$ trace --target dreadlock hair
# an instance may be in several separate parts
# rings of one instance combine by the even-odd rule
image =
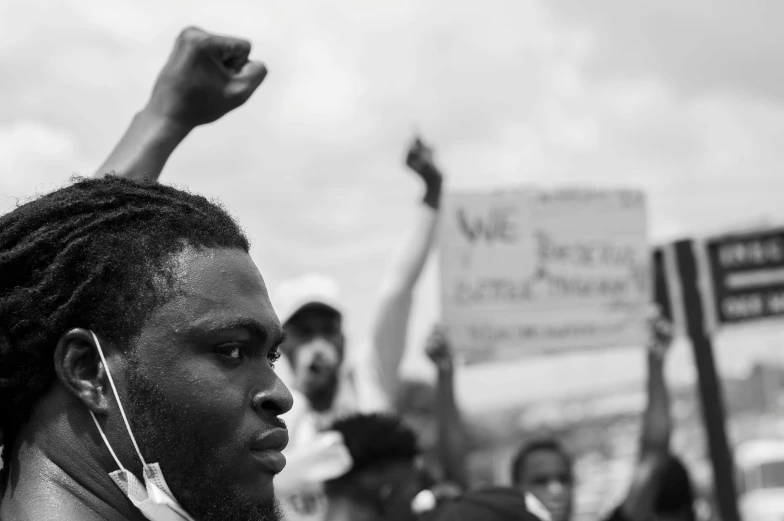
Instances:
[[[181,190],[153,183],[133,181],[110,176],[102,179],[75,179],[67,186],[20,206],[0,218],[0,438],[5,446],[3,462],[7,474],[9,455],[21,425],[26,422],[37,400],[45,394],[55,380],[53,353],[59,337],[73,327],[89,328],[125,349],[152,312],[171,297],[175,289],[174,256],[187,248],[235,248],[249,252],[249,242],[237,223],[219,204]],[[0,473],[0,490],[4,480]]]
[[[366,487],[359,483],[359,476],[365,472],[382,470],[388,465],[400,462],[406,463],[414,461],[419,452],[415,433],[396,416],[388,414],[375,413],[371,414],[355,414],[336,421],[330,429],[340,432],[353,461],[353,465],[350,471],[343,476],[325,482],[325,492],[328,497],[347,496],[360,501],[370,500],[374,491],[365,490]]]
[[[525,464],[528,458],[532,453],[540,451],[548,451],[557,453],[563,457],[571,472],[572,466],[572,458],[560,441],[552,437],[541,437],[529,441],[518,450],[513,459],[511,467],[512,484],[516,485],[520,485],[524,478],[524,470]]]

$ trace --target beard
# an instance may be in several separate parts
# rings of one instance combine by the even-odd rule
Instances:
[[[128,375],[128,409],[131,428],[148,462],[159,462],[168,484],[179,503],[199,521],[281,521],[282,513],[274,496],[265,501],[253,501],[220,479],[222,467],[211,463],[209,455],[214,453],[213,444],[195,432],[183,432],[182,407],[175,404],[162,394],[155,384],[141,374],[135,360],[130,360]]]

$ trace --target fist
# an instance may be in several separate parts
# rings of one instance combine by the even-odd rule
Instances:
[[[425,351],[428,356],[433,362],[439,370],[451,370],[453,367],[453,358],[450,346],[444,329],[440,327],[435,327],[428,339],[425,346]]]
[[[248,60],[252,44],[246,40],[210,34],[197,28],[187,28],[178,37],[173,50],[157,79],[147,108],[160,116],[181,125],[192,127],[213,122],[247,101],[266,76],[266,67],[260,62]]]
[[[432,149],[424,143],[418,136],[410,146],[407,152],[406,159],[407,166],[420,175],[427,184],[436,183],[440,183],[442,179],[442,175],[434,162]]]
[[[661,316],[657,316],[649,321],[650,334],[648,346],[650,352],[660,358],[663,358],[669,350],[673,340],[674,334],[674,329],[671,323]]]

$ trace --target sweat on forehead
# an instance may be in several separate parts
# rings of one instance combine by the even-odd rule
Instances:
[[[188,246],[199,248],[234,248],[249,251],[248,241],[239,226],[221,206],[203,197],[166,186],[108,177],[100,179],[78,180],[67,186],[20,206],[0,218],[0,318],[1,347],[0,354],[0,428],[8,438],[19,424],[25,421],[36,400],[48,389],[54,378],[53,352],[60,336],[75,326],[91,329],[108,339],[122,344],[133,336],[147,317],[167,296],[161,293],[161,282],[174,283],[172,258]]]

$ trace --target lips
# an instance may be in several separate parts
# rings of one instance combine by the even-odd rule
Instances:
[[[256,460],[259,461],[266,470],[273,474],[278,474],[286,467],[286,457],[278,450],[269,449],[267,450],[251,450],[251,453]]]
[[[254,458],[258,461],[269,471],[276,474],[282,471],[286,464],[286,459],[281,452],[287,445],[289,441],[288,430],[277,428],[266,432],[255,439],[251,445],[250,451]]]
[[[251,445],[250,449],[253,451],[275,450],[280,452],[288,446],[289,438],[287,429],[283,428],[274,428],[256,437]]]

